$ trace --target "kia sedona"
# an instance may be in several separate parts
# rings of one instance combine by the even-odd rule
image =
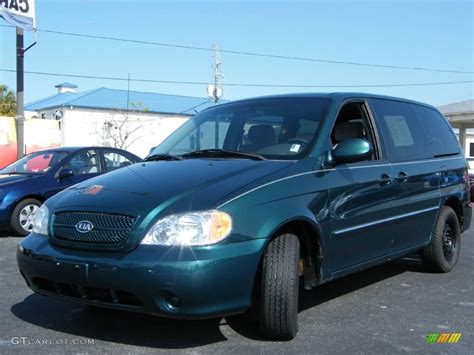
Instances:
[[[19,270],[32,290],[41,294],[86,304],[175,318],[196,319],[220,317],[247,312],[259,314],[260,330],[265,337],[282,340],[292,339],[298,332],[298,297],[300,289],[309,289],[343,276],[415,252],[419,253],[427,269],[436,272],[450,272],[458,262],[461,245],[461,233],[470,227],[471,219],[470,185],[466,161],[457,139],[445,118],[434,107],[409,100],[365,94],[334,93],[273,96],[232,102],[206,109],[185,123],[150,153],[144,161],[76,185],[52,197],[37,212],[32,234],[18,243],[17,258]]]
[[[75,184],[115,169],[132,164],[142,160],[133,154],[123,150],[114,148],[88,147],[61,147],[32,153],[20,159],[8,166],[0,170],[0,230],[9,230],[20,236],[25,236],[32,231],[35,214],[44,201],[58,192]]]

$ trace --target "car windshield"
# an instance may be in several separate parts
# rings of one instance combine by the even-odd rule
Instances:
[[[188,159],[203,157],[207,156],[222,159],[243,159],[258,156],[267,159],[299,159],[307,154],[316,136],[330,103],[329,99],[304,97],[295,97],[291,98],[280,98],[258,99],[227,104],[203,111],[195,116],[184,124],[172,134],[161,144],[150,152],[150,156],[167,155],[178,156]],[[231,154],[231,152],[240,152],[249,154]]]
[[[50,152],[38,152],[30,154],[20,159],[8,166],[0,170],[0,174],[40,174],[48,172],[52,168],[58,164],[67,154],[66,152],[56,151]]]

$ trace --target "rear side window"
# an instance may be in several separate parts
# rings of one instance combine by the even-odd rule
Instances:
[[[458,141],[445,118],[437,111],[427,107],[415,105],[413,106],[418,115],[420,120],[426,131],[430,140],[432,153],[433,152],[434,157],[439,156],[454,155],[459,153],[459,146]]]
[[[372,99],[371,103],[376,114],[378,123],[381,127],[387,150],[390,160],[395,162],[430,158],[432,155],[429,145],[429,141],[426,135],[424,128],[420,122],[414,108],[410,104],[401,102],[379,99]]]
[[[107,171],[111,171],[133,164],[133,162],[129,159],[123,155],[118,152],[114,151],[108,151],[108,150],[103,153]]]

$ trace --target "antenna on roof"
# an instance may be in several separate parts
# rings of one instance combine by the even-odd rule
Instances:
[[[221,80],[223,76],[221,68],[222,62],[220,56],[220,51],[217,43],[214,47],[215,51],[214,60],[215,58],[214,69],[214,84],[208,84],[208,97],[212,99],[217,104],[222,95],[222,87]]]

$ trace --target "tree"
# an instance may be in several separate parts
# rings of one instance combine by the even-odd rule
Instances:
[[[16,100],[15,95],[13,91],[9,90],[8,86],[1,84],[0,87],[0,94],[1,92],[0,101],[0,116],[4,116],[15,117],[16,115]]]
[[[128,113],[141,113],[148,112],[148,109],[141,103],[130,103],[131,109],[130,111],[117,110],[113,113],[111,118],[104,121],[102,127],[97,132],[102,141],[103,146],[127,149],[136,141],[141,138],[138,133],[143,128],[139,119],[132,119]]]

